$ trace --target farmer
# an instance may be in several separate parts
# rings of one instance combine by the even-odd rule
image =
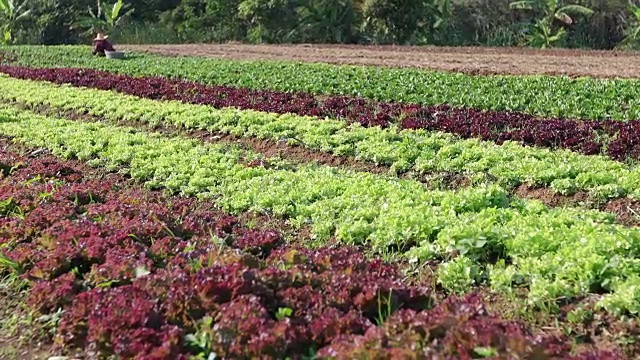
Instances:
[[[102,33],[98,33],[96,37],[93,41],[93,52],[92,50],[93,55],[105,56],[105,50],[108,51],[115,51],[115,50],[112,44],[106,40],[108,36],[106,36]]]

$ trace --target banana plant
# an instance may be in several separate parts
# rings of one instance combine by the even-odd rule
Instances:
[[[109,32],[115,29],[119,25],[122,20],[133,13],[135,9],[131,8],[127,9],[129,5],[125,4],[123,0],[117,0],[117,2],[112,5],[106,3],[102,3],[101,0],[97,0],[97,9],[96,13],[90,6],[89,11],[90,16],[80,20],[76,25],[78,27],[87,29],[87,33],[104,32]]]
[[[294,31],[303,34],[303,39],[307,36],[312,39],[317,39],[323,42],[347,42],[352,34],[351,28],[351,24],[356,15],[356,9],[353,5],[352,0],[317,0],[309,2],[303,6],[298,6],[296,9],[299,24]]]
[[[510,3],[510,8],[518,10],[533,10],[543,12],[544,16],[533,24],[531,28],[531,32],[526,38],[530,46],[544,48],[549,47],[563,39],[566,34],[566,32],[563,26],[573,24],[574,20],[571,16],[580,15],[589,16],[593,14],[593,10],[585,6],[574,4],[564,5],[561,0],[524,0]],[[559,21],[562,25],[554,31],[554,21]]]
[[[2,23],[2,44],[10,44],[14,41],[13,32],[18,22],[27,17],[31,12],[31,10],[26,8],[27,4],[27,0],[25,0],[19,4],[13,0],[0,0],[0,23]]]
[[[625,38],[614,48],[618,49],[631,48],[631,49],[636,48],[640,45],[640,6],[637,6],[630,1],[628,5],[628,9],[631,14],[630,26],[625,29]]]
[[[555,43],[561,40],[565,36],[566,32],[563,27],[559,27],[554,34],[550,24],[549,24],[543,20],[536,20],[536,23],[532,27],[533,31],[525,36],[525,40],[526,39],[529,46],[544,49],[551,47]]]
[[[449,19],[451,14],[451,0],[435,0],[433,4],[435,8],[435,21],[433,25],[433,29],[439,29],[444,26]]]

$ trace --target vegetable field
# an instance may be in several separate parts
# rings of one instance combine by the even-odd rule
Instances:
[[[92,57],[85,47],[0,47],[0,358],[45,359],[52,355],[86,359],[629,359],[640,357],[640,166],[640,80],[495,75],[481,76],[423,70],[267,61],[241,61],[134,54],[122,62]]]

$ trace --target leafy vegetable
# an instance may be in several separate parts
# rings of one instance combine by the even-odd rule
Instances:
[[[627,196],[639,199],[640,169],[636,166],[630,166],[598,156],[586,156],[563,150],[551,150],[522,146],[516,142],[506,141],[501,145],[474,139],[462,140],[446,134],[429,132],[422,130],[398,130],[395,126],[383,129],[376,127],[366,128],[357,123],[350,124],[340,121],[298,116],[287,114],[282,115],[230,108],[216,110],[207,106],[184,104],[178,101],[161,102],[103,91],[6,78],[0,78],[0,86],[8,90],[0,95],[0,99],[16,101],[36,107],[43,103],[61,110],[86,111],[90,114],[114,121],[126,120],[144,122],[154,125],[172,125],[192,129],[203,129],[214,132],[230,133],[242,137],[254,137],[276,141],[286,140],[291,144],[340,155],[348,155],[363,160],[391,166],[393,172],[407,171],[461,173],[480,182],[487,182],[487,174],[503,187],[511,187],[525,183],[550,187],[560,193],[569,194],[578,191],[590,191],[595,198],[603,199]]]
[[[491,110],[515,110],[546,117],[631,120],[640,118],[640,87],[637,80],[577,78],[542,76],[478,76],[425,70],[359,66],[346,66],[268,61],[237,61],[191,57],[165,57],[134,53],[126,62],[108,62],[93,58],[88,47],[78,46],[50,46],[44,47],[22,46],[18,47],[0,47],[1,51],[8,51],[16,57],[18,64],[40,67],[85,67],[138,76],[158,76],[183,79],[214,85],[230,85],[255,89],[265,89],[323,94],[336,94],[358,96],[384,101],[398,101],[432,105],[445,104],[457,107],[468,107]]]
[[[364,353],[386,358],[401,354],[429,357],[456,357],[459,353],[507,354],[524,358],[533,356],[540,351],[555,357],[570,358],[572,340],[569,336],[535,335],[522,323],[503,319],[500,314],[491,314],[482,296],[451,297],[436,305],[436,290],[428,286],[408,285],[397,267],[377,259],[367,259],[357,248],[332,246],[313,250],[286,245],[277,229],[250,229],[239,219],[220,212],[194,199],[181,199],[142,189],[123,177],[114,174],[97,180],[92,177],[90,169],[75,162],[65,162],[50,156],[38,156],[20,159],[27,165],[0,182],[1,193],[20,200],[26,211],[25,221],[0,219],[2,254],[28,272],[28,306],[43,318],[55,322],[56,340],[69,351],[83,350],[95,357],[172,359],[185,360],[191,358],[296,358],[301,354],[314,353],[319,358],[352,358]],[[581,349],[579,357],[612,359],[621,356],[610,348]],[[48,189],[50,179],[60,185],[52,199],[42,203],[37,194]],[[376,324],[380,302],[388,304],[386,317],[380,325]],[[211,230],[230,246],[218,247],[207,235]],[[141,278],[134,275],[142,263],[149,273]],[[19,157],[2,147],[0,156]],[[83,199],[84,206],[77,206],[76,199]],[[45,239],[55,239],[55,245],[47,243]],[[137,236],[122,236],[133,231]]]
[[[234,213],[250,210],[286,217],[296,226],[310,222],[318,241],[328,240],[334,234],[338,240],[348,244],[366,244],[375,250],[387,252],[391,249],[402,252],[411,261],[454,258],[451,269],[474,265],[461,277],[445,277],[456,291],[463,291],[465,286],[486,278],[496,290],[510,292],[514,284],[529,284],[528,300],[534,305],[562,297],[578,296],[593,289],[605,288],[610,292],[603,301],[626,289],[618,285],[635,276],[640,252],[640,230],[612,224],[611,217],[596,211],[569,208],[549,209],[537,202],[508,198],[504,190],[496,186],[480,187],[455,191],[429,191],[420,183],[311,165],[302,165],[293,170],[242,166],[239,161],[253,157],[250,152],[219,145],[202,145],[195,141],[144,133],[128,128],[42,117],[28,112],[5,108],[0,111],[0,132],[28,145],[48,148],[57,156],[76,157],[95,165],[119,168],[150,187],[163,187],[172,191],[215,199],[220,206]],[[635,299],[625,303],[617,302],[617,312],[622,313],[636,306]],[[465,249],[465,259],[454,260],[461,249]],[[611,259],[616,259],[616,266],[609,266]]]

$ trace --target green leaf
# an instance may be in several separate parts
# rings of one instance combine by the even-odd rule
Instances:
[[[474,347],[474,352],[480,356],[485,357],[483,358],[489,357],[493,357],[498,355],[498,351],[494,348],[490,347]]]
[[[102,3],[100,7],[99,5],[99,10],[98,17],[100,18],[104,17],[105,21],[110,24],[112,22],[111,15],[111,10],[108,4],[107,3]]]
[[[578,5],[567,5],[560,8],[555,12],[557,13],[561,13],[559,12],[568,13],[580,14],[582,15],[589,16],[593,14],[594,12],[593,10],[584,6]]]
[[[534,1],[526,0],[522,0],[524,1],[518,1],[510,3],[509,6],[512,9],[517,9],[532,10],[534,7]]]
[[[140,266],[135,268],[135,277],[136,279],[139,278],[149,275],[151,272],[147,269],[143,267]]]
[[[30,15],[31,11],[32,10],[26,10],[18,15],[15,19],[15,20],[19,20],[25,18]]]
[[[11,41],[12,33],[10,29],[5,29],[3,33],[3,37],[4,43],[8,44]]]
[[[117,19],[119,15],[120,11],[124,5],[123,0],[119,0],[115,3],[114,4],[111,13],[111,19]]]
[[[293,313],[293,310],[290,308],[285,308],[287,307],[283,308],[279,308],[277,313],[276,314],[276,319],[279,320],[290,317]]]
[[[108,288],[112,286],[112,285],[117,282],[113,280],[108,280],[110,281],[107,281],[100,283],[95,286],[98,288]]]
[[[21,269],[20,265],[16,262],[12,261],[12,260],[2,253],[0,253],[0,270],[5,269],[10,269],[14,271],[15,272],[20,273]]]
[[[636,20],[640,21],[640,6],[637,6],[631,3],[629,5],[629,10],[634,16]]]
[[[11,0],[0,0],[0,10],[1,10],[6,13],[8,13],[12,10],[11,9],[9,1]]]
[[[186,342],[191,344],[198,345],[199,343],[198,338],[193,334],[186,334],[185,337]]]

